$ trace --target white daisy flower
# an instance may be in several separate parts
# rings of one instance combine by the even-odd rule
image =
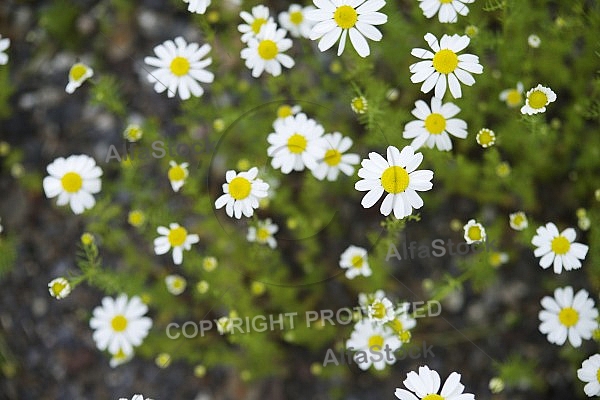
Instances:
[[[538,84],[537,86],[529,90],[526,94],[526,100],[525,104],[521,109],[521,113],[531,115],[539,113],[542,113],[546,111],[546,106],[555,101],[557,97],[555,93],[549,88]]]
[[[431,109],[425,101],[420,100],[416,101],[412,113],[418,120],[407,123],[404,129],[403,137],[407,139],[413,139],[411,145],[415,150],[424,145],[430,148],[436,147],[440,150],[444,151],[448,151],[452,149],[452,144],[449,134],[462,139],[466,138],[468,134],[467,129],[467,123],[459,118],[453,118],[461,111],[459,107],[450,102],[443,104],[441,99],[434,97],[431,100]]]
[[[176,274],[172,274],[165,277],[165,282],[168,292],[173,295],[179,295],[184,292],[187,285],[187,282],[185,278],[181,276]]]
[[[318,159],[322,156],[323,138],[324,128],[313,119],[308,119],[305,113],[300,113],[295,116],[289,117],[282,121],[275,121],[273,125],[275,132],[268,135],[267,140],[271,146],[267,149],[268,156],[273,157],[271,164],[274,169],[281,169],[281,173],[288,174],[293,170],[298,171],[302,171],[305,167],[311,170],[317,167],[318,163]]]
[[[172,188],[176,193],[183,186],[189,174],[188,169],[189,163],[185,162],[181,164],[177,164],[176,162],[171,160],[169,163],[170,167],[168,171],[168,178],[171,184]]]
[[[354,184],[357,191],[368,191],[361,201],[363,208],[370,208],[380,199],[383,194],[387,193],[379,209],[383,216],[387,216],[393,211],[395,217],[400,219],[412,214],[412,210],[421,208],[424,203],[416,191],[426,191],[432,189],[433,170],[415,170],[421,164],[423,157],[422,153],[414,153],[414,149],[410,146],[405,146],[401,152],[395,146],[387,146],[387,160],[380,155],[374,152],[369,153],[369,159],[365,159],[361,162],[362,167],[358,172],[358,176],[363,179]]]
[[[486,128],[482,128],[477,134],[476,136],[476,140],[478,144],[484,148],[492,147],[495,143],[496,139],[495,133],[491,130]]]
[[[306,18],[306,13],[315,9],[311,6],[303,7],[297,4],[290,4],[288,11],[284,11],[279,14],[278,19],[281,26],[290,32],[291,36],[298,37],[309,38],[311,30],[314,24],[314,23]]]
[[[581,381],[586,383],[584,390],[588,397],[600,396],[600,354],[594,354],[594,355],[583,361],[581,368],[577,372],[577,376]]]
[[[464,231],[464,238],[467,244],[471,244],[484,242],[486,238],[486,234],[485,229],[482,224],[478,223],[473,218],[463,227]]]
[[[167,91],[168,97],[173,98],[177,92],[182,100],[190,99],[191,95],[198,97],[203,96],[204,90],[197,82],[210,83],[214,81],[214,74],[204,69],[212,63],[211,57],[203,59],[210,51],[212,46],[205,44],[200,47],[197,43],[188,43],[181,37],[177,37],[174,41],[168,40],[153,49],[157,57],[145,57],[143,62],[157,69],[148,74],[149,83],[154,83],[154,89],[158,94]]]
[[[59,277],[49,282],[48,285],[49,292],[51,296],[57,299],[62,299],[66,297],[70,294],[71,290],[71,286],[69,282],[63,277]]]
[[[353,47],[362,58],[370,55],[370,48],[365,38],[379,42],[382,38],[382,33],[373,25],[381,25],[387,22],[387,15],[378,11],[386,4],[385,0],[312,0],[317,8],[306,13],[306,17],[317,24],[312,28],[309,38],[313,40],[320,39],[318,46],[322,52],[332,47],[339,39],[338,56],[342,54],[344,50],[347,36],[349,36]]]
[[[483,68],[479,63],[479,57],[471,54],[457,54],[466,48],[470,42],[470,38],[466,35],[460,35],[456,34],[451,36],[444,34],[439,42],[433,34],[427,33],[424,37],[433,52],[420,48],[412,48],[411,55],[425,60],[410,65],[409,69],[412,74],[411,80],[414,84],[422,82],[421,91],[428,94],[435,86],[435,97],[442,99],[448,86],[453,97],[458,98],[462,97],[461,83],[470,87],[476,82],[471,74],[482,74]]]
[[[318,179],[323,180],[326,176],[328,181],[336,181],[340,170],[347,176],[352,176],[355,170],[354,166],[360,162],[360,158],[358,154],[351,153],[349,154],[344,154],[351,147],[353,143],[351,138],[342,136],[339,132],[323,135],[322,146],[322,152],[317,166],[312,170],[312,174]]]
[[[179,265],[182,263],[183,253],[183,249],[188,251],[191,249],[191,245],[199,242],[199,236],[196,234],[188,234],[188,231],[183,227],[176,223],[170,223],[169,228],[162,226],[157,227],[157,232],[160,236],[154,240],[154,248],[155,254],[160,255],[167,253],[172,247],[173,251],[172,255],[174,264]]]
[[[247,217],[251,217],[255,209],[259,207],[259,199],[267,197],[269,186],[267,183],[257,178],[258,172],[258,168],[254,167],[247,171],[238,173],[233,170],[226,171],[226,183],[223,184],[223,194],[216,200],[215,204],[216,210],[225,206],[226,213],[230,217],[241,218],[242,214]]]
[[[288,55],[283,53],[292,47],[292,40],[285,37],[287,33],[285,29],[278,29],[274,22],[268,22],[263,26],[258,34],[254,37],[249,38],[247,42],[248,47],[241,50],[241,58],[245,60],[245,66],[252,70],[252,76],[257,78],[265,71],[274,76],[279,76],[282,70],[281,66],[288,68],[292,68],[295,64],[294,60]]]
[[[367,370],[372,366],[377,370],[381,370],[385,369],[386,365],[393,365],[396,361],[396,357],[381,357],[382,359],[374,362],[372,357],[374,351],[382,353],[389,350],[392,353],[401,347],[402,343],[392,329],[384,325],[375,325],[364,318],[356,323],[350,338],[346,342],[346,350],[356,351],[353,358],[361,370]]]
[[[535,257],[541,257],[539,264],[543,269],[547,269],[552,263],[554,266],[554,272],[560,274],[563,268],[568,271],[574,269],[579,269],[582,265],[580,260],[584,260],[588,251],[588,246],[574,241],[576,237],[576,231],[572,228],[568,228],[559,233],[557,226],[552,222],[538,228],[535,235],[532,240],[532,244],[537,247],[534,252]]]
[[[475,400],[475,395],[468,393],[464,393],[464,385],[460,384],[461,373],[453,372],[449,375],[440,391],[441,381],[439,374],[427,366],[421,366],[418,373],[413,371],[409,372],[403,383],[408,390],[397,388],[394,395],[401,400]]]
[[[122,294],[115,299],[108,297],[102,298],[102,306],[96,307],[93,311],[93,316],[90,321],[90,327],[94,330],[93,337],[99,350],[104,350],[108,349],[109,353],[116,354],[120,351],[126,354],[132,354],[134,346],[139,346],[147,335],[152,325],[152,320],[144,316],[147,312],[148,308],[141,300],[138,296],[134,296],[129,300],[126,294]]]
[[[539,329],[541,333],[547,335],[548,342],[558,345],[563,345],[568,338],[573,347],[579,347],[582,343],[582,339],[589,340],[592,336],[593,331],[599,326],[596,320],[599,311],[595,308],[593,299],[589,298],[588,292],[583,289],[579,290],[574,296],[572,287],[568,286],[564,288],[557,288],[554,292],[554,298],[546,295],[541,301],[541,305],[545,308],[539,312],[539,318],[541,322]]]
[[[368,110],[368,103],[367,99],[363,96],[357,96],[352,99],[350,104],[352,109],[354,113],[359,114],[365,114]]]
[[[109,362],[110,367],[112,368],[116,368],[116,367],[124,364],[130,361],[133,359],[134,353],[132,352],[128,354],[124,353],[120,348],[118,352],[114,354],[113,354]]]
[[[188,3],[188,11],[192,12],[193,13],[204,14],[206,11],[207,7],[211,4],[211,0],[182,0],[185,2],[183,3]]]
[[[382,299],[386,297],[384,291],[382,290],[377,290],[376,292],[368,294],[364,293],[359,293],[358,298],[358,302],[360,307],[365,314],[367,314],[369,305],[376,299]]]
[[[93,76],[94,72],[90,67],[82,63],[75,63],[70,69],[68,77],[68,83],[65,89],[66,92],[70,94],[72,93],[83,84],[83,82]]]
[[[46,167],[49,175],[43,179],[43,186],[45,194],[49,198],[53,198],[58,196],[57,205],[61,206],[69,204],[72,210],[76,214],[81,214],[87,209],[91,209],[95,204],[95,198],[91,195],[101,192],[101,182],[102,170],[96,163],[94,159],[86,155],[72,155],[67,158],[59,157]]]
[[[204,270],[208,272],[211,272],[216,269],[218,265],[218,261],[215,257],[211,256],[208,256],[203,259],[202,265]]]
[[[247,239],[250,242],[256,242],[262,244],[267,244],[271,249],[275,249],[277,246],[276,238],[275,240],[274,235],[278,230],[278,226],[272,222],[271,218],[266,218],[268,219],[258,222],[256,227],[252,226],[248,228]]]
[[[247,23],[238,25],[238,31],[242,33],[241,40],[245,44],[249,39],[258,35],[263,25],[269,22],[273,22],[272,17],[271,19],[269,9],[263,5],[258,5],[252,8],[251,14],[245,11],[240,12],[240,17]]]
[[[140,394],[135,394],[132,398],[131,400],[144,400],[144,396]],[[121,398],[118,400],[129,400],[126,398]],[[147,400],[151,400],[153,399],[147,398],[145,399]]]
[[[528,36],[528,42],[529,46],[533,48],[537,48],[540,46],[541,42],[541,40],[538,35],[532,34]]]
[[[376,295],[375,297],[367,307],[367,315],[370,321],[379,324],[384,324],[387,322],[394,320],[396,311],[392,302],[386,297],[381,297]]]
[[[2,38],[2,35],[0,35],[0,65],[6,65],[8,62],[9,58],[7,54],[5,52],[10,46],[10,39],[8,38]]]
[[[507,106],[513,108],[517,107],[522,104],[523,98],[524,87],[522,82],[518,82],[515,88],[511,88],[503,90],[500,94],[499,97],[500,100],[506,102]]]
[[[276,121],[282,121],[286,119],[287,117],[296,115],[297,114],[301,111],[301,107],[302,106],[298,105],[291,106],[287,104],[282,104],[284,105],[279,106],[277,110],[277,117]]]
[[[527,217],[525,213],[521,211],[517,211],[519,212],[511,213],[509,216],[509,223],[511,228],[518,231],[522,231],[528,227],[528,221]]]
[[[458,19],[458,14],[465,16],[469,14],[469,10],[466,4],[474,2],[476,0],[419,0],[420,4],[419,5],[422,10],[425,17],[432,18],[437,12],[440,23],[456,23]]]
[[[346,269],[345,275],[347,279],[352,279],[360,275],[367,277],[371,276],[372,272],[369,266],[367,250],[360,247],[351,245],[341,254],[339,264],[341,268]]]

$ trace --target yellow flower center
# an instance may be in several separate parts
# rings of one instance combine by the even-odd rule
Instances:
[[[596,375],[597,380],[600,384],[600,368],[599,368]]]
[[[361,268],[363,263],[363,257],[359,255],[354,255],[351,260],[351,263],[354,268]]]
[[[111,322],[112,329],[116,332],[120,332],[124,331],[127,327],[128,323],[127,319],[122,315],[119,314],[114,317],[113,318]]]
[[[67,172],[61,179],[61,183],[65,191],[69,193],[74,193],[78,192],[81,188],[83,184],[83,180],[80,174],[73,172]]]
[[[519,105],[522,101],[522,97],[520,92],[517,89],[513,89],[509,91],[507,96],[506,101],[509,106],[515,106]]]
[[[283,105],[278,108],[277,113],[278,118],[280,118],[282,119],[293,115],[293,111],[291,106],[287,105]]]
[[[520,214],[518,214],[514,217],[513,222],[516,226],[521,226],[525,221],[525,217],[522,215]]]
[[[554,253],[560,255],[566,254],[569,251],[570,247],[570,243],[566,237],[562,236],[557,236],[552,240],[551,244],[551,248]]]
[[[184,282],[183,279],[179,278],[177,278],[172,281],[172,287],[175,289],[179,289],[183,286]]]
[[[355,9],[348,5],[342,5],[335,10],[333,18],[337,25],[343,29],[348,29],[354,26],[357,21],[358,15]]]
[[[446,400],[441,395],[435,394],[430,394],[426,396],[421,400]],[[447,0],[440,0],[443,2],[447,2]]]
[[[386,310],[385,305],[381,302],[379,301],[372,305],[372,316],[378,319],[383,319],[386,315]]]
[[[389,193],[396,194],[404,191],[408,187],[409,183],[409,176],[407,172],[404,168],[397,166],[393,166],[386,169],[383,173],[381,177],[381,183],[385,191]]]
[[[294,154],[299,154],[305,151],[307,145],[307,141],[305,137],[301,134],[295,133],[295,134],[291,136],[288,140],[287,145],[289,151]]]
[[[170,69],[173,74],[178,77],[179,77],[183,76],[187,74],[190,68],[190,64],[189,61],[185,58],[180,56],[176,56],[172,61],[170,65]]]
[[[181,227],[176,227],[178,228],[171,229],[168,235],[168,240],[171,246],[174,247],[182,246],[184,244],[187,237],[187,231],[185,228]]]
[[[171,167],[168,172],[168,177],[170,181],[179,181],[184,180],[186,175],[185,171],[181,166],[177,165],[172,167]]]
[[[537,109],[545,107],[547,105],[548,99],[547,95],[543,92],[539,90],[535,90],[529,95],[528,100],[529,100],[529,104],[532,108]]]
[[[361,96],[362,97],[357,97],[352,100],[352,106],[355,111],[356,112],[360,113],[364,113],[367,109],[367,104],[365,99]]]
[[[436,53],[433,58],[433,65],[437,72],[444,74],[448,74],[452,72],[457,68],[458,64],[458,58],[457,54],[453,51],[448,49],[442,49]]]
[[[568,327],[574,326],[578,321],[579,319],[579,315],[577,311],[571,307],[564,307],[560,312],[558,316],[560,323],[565,326]]]
[[[266,39],[261,41],[258,46],[258,52],[260,57],[265,60],[270,60],[276,57],[278,53],[278,49],[276,44],[274,41]]]
[[[60,294],[66,286],[67,285],[61,282],[54,282],[52,286],[52,290],[55,296],[61,295]]]
[[[270,233],[267,228],[263,227],[262,227],[257,230],[257,237],[259,241],[265,241],[270,237]]]
[[[481,230],[479,226],[473,226],[468,229],[468,233],[467,234],[470,239],[476,241],[482,240],[482,234]]]
[[[249,180],[245,178],[241,177],[236,177],[230,182],[229,187],[229,194],[236,200],[242,200],[246,198],[250,195],[251,189],[251,184]]]
[[[409,343],[412,337],[412,335],[409,330],[404,330],[400,332],[399,332],[398,336],[402,343]]]
[[[374,335],[370,337],[368,343],[368,347],[370,348],[374,346],[378,346],[379,350],[383,348],[384,340],[382,336],[378,335]]]
[[[476,138],[479,144],[485,147],[493,145],[495,142],[495,135],[491,130],[487,129],[484,129],[480,130]]]
[[[81,80],[88,70],[86,66],[83,64],[78,63],[72,66],[69,73],[71,80],[77,81]]]
[[[266,19],[262,18],[257,18],[252,22],[251,27],[251,28],[255,35],[259,33],[262,26],[266,23]]]
[[[128,218],[128,222],[132,225],[137,227],[142,225],[144,223],[145,219],[145,215],[140,211],[133,211],[129,213]]]
[[[453,3],[451,2],[454,0],[440,0],[440,3],[445,4]]]
[[[330,149],[326,151],[324,158],[325,163],[329,165],[330,166],[337,166],[341,161],[341,157],[342,155],[338,150],[334,149]]]
[[[295,11],[290,13],[290,19],[291,23],[295,25],[299,25],[303,22],[304,18],[302,12],[300,11]]]
[[[445,130],[446,126],[446,119],[441,114],[437,113],[432,113],[426,117],[425,122],[425,127],[430,134],[441,134]]]

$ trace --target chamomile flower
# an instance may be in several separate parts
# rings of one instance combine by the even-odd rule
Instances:
[[[232,320],[228,317],[224,316],[219,318],[216,322],[216,326],[218,331],[221,335],[232,332],[233,326]]]
[[[579,269],[582,265],[580,260],[584,260],[588,251],[588,246],[574,241],[576,237],[576,231],[572,228],[568,228],[559,233],[557,226],[554,223],[550,222],[545,225],[538,228],[535,235],[532,240],[532,244],[537,247],[534,252],[535,257],[541,257],[539,264],[544,270],[553,264],[554,273],[560,274],[563,268],[568,271],[574,269]]]
[[[300,105],[296,105],[292,106],[287,104],[282,104],[284,105],[279,106],[277,110],[277,117],[276,121],[282,121],[286,119],[287,117],[296,115],[297,114],[301,111],[301,107]]]
[[[113,354],[109,362],[109,364],[111,368],[115,368],[128,362],[133,358],[134,353],[132,352],[128,354],[124,353],[120,348],[115,354]]]
[[[140,210],[133,210],[128,213],[128,223],[133,226],[137,228],[137,227],[141,227],[145,222],[146,220],[146,216],[144,212]]]
[[[214,81],[214,74],[204,69],[212,63],[211,57],[203,59],[211,50],[210,44],[205,44],[200,47],[197,43],[187,43],[182,37],[178,37],[173,40],[168,40],[153,49],[157,57],[145,57],[144,61],[147,65],[158,68],[148,74],[149,83],[154,83],[154,90],[159,94],[166,90],[169,98],[174,97],[177,92],[182,100],[186,100],[192,96],[199,97],[203,95],[204,90],[197,82],[210,83]]]
[[[517,211],[519,212],[511,213],[509,216],[509,223],[511,228],[518,231],[522,231],[528,227],[528,221],[527,217],[525,213],[521,211]]]
[[[409,372],[403,383],[408,390],[397,388],[394,395],[400,400],[475,400],[475,395],[468,393],[464,393],[465,386],[460,383],[461,373],[453,372],[449,375],[440,391],[441,381],[439,374],[427,366],[422,366],[417,373],[413,371]]]
[[[0,35],[0,65],[6,65],[8,62],[9,58],[5,51],[9,48],[10,44],[10,39],[8,38],[2,38],[2,35]]]
[[[387,348],[392,353],[401,347],[402,343],[392,329],[384,325],[374,325],[366,319],[362,319],[356,323],[350,338],[346,342],[346,350],[356,351],[353,357],[355,362],[361,370],[367,370],[372,366],[377,370],[381,370],[385,369],[386,365],[393,365],[396,361],[396,357],[381,357],[380,361],[370,356],[374,351],[380,352]]]
[[[458,20],[458,14],[465,16],[469,14],[469,10],[466,4],[474,2],[476,0],[419,0],[420,4],[419,5],[422,10],[425,17],[432,18],[437,12],[439,23],[456,23]]]
[[[269,9],[263,5],[257,5],[251,9],[251,14],[245,11],[240,12],[240,17],[247,23],[238,25],[238,31],[242,33],[241,40],[244,43],[248,42],[250,38],[254,37],[259,34],[260,31],[264,24],[268,22],[273,22],[272,17],[271,19]]]
[[[582,288],[574,295],[572,286],[568,286],[564,288],[557,288],[554,292],[554,298],[546,295],[541,301],[541,305],[545,308],[539,312],[539,318],[541,322],[539,329],[541,333],[547,335],[548,342],[558,345],[563,345],[567,338],[573,347],[579,347],[582,343],[582,339],[589,340],[592,336],[593,331],[599,326],[596,320],[599,311],[595,308],[593,299],[589,298],[588,292]]]
[[[203,269],[208,272],[211,272],[216,269],[218,265],[218,261],[215,257],[211,256],[207,256],[206,258],[205,256],[202,262]]]
[[[258,222],[256,227],[252,226],[248,228],[247,239],[250,242],[256,242],[260,244],[267,244],[271,249],[275,249],[277,246],[276,238],[275,240],[274,235],[278,230],[278,226],[272,222],[271,218],[266,218],[268,219]]]
[[[383,216],[388,216],[393,211],[395,217],[400,219],[412,214],[412,210],[421,208],[424,203],[416,191],[426,191],[432,188],[433,171],[427,170],[416,170],[422,161],[423,157],[422,153],[414,153],[414,149],[410,146],[405,146],[401,152],[395,146],[388,146],[387,151],[387,160],[380,155],[374,152],[369,153],[369,159],[365,159],[361,162],[362,167],[358,172],[358,176],[363,179],[354,184],[357,191],[368,191],[361,201],[363,208],[370,208],[380,199],[383,194],[387,193],[379,209]]]
[[[132,354],[134,346],[139,346],[147,335],[152,325],[152,320],[144,316],[147,312],[148,308],[141,300],[138,296],[134,296],[129,300],[126,294],[122,294],[115,299],[108,297],[102,298],[102,306],[96,307],[93,311],[93,316],[90,321],[90,327],[94,330],[93,337],[99,350],[104,350],[108,349],[109,353],[116,354],[120,351],[126,354]]]
[[[241,50],[241,58],[245,60],[245,66],[252,70],[252,76],[257,78],[265,71],[274,76],[280,76],[282,69],[282,65],[286,68],[292,68],[295,64],[294,60],[288,55],[283,53],[292,47],[292,43],[291,39],[285,37],[287,33],[285,29],[278,28],[274,22],[269,22],[264,25],[256,36],[248,39],[247,44],[247,48]]]
[[[172,257],[175,264],[179,266],[182,262],[183,254],[183,249],[188,251],[191,249],[191,245],[199,242],[199,236],[196,234],[189,234],[185,228],[176,223],[170,223],[169,228],[162,226],[157,227],[157,232],[160,236],[154,240],[154,248],[155,254],[160,255],[167,253],[169,250],[173,249]]]
[[[471,39],[466,35],[460,35],[456,34],[451,36],[444,34],[439,42],[433,34],[427,33],[424,37],[433,52],[422,48],[412,48],[411,55],[425,60],[410,65],[409,69],[412,74],[411,79],[413,83],[422,83],[421,89],[422,93],[428,93],[435,88],[435,97],[442,99],[448,86],[453,97],[458,98],[462,97],[461,83],[470,87],[476,82],[471,74],[481,74],[483,69],[477,56],[470,54],[457,55],[469,45]]]
[[[477,134],[476,136],[476,140],[478,144],[484,148],[492,147],[495,143],[496,139],[495,133],[491,130],[486,128],[482,128]]]
[[[93,76],[94,73],[92,68],[82,63],[75,63],[70,69],[68,76],[68,83],[65,89],[66,92],[70,94],[72,93],[83,84],[83,82]]]
[[[184,184],[189,174],[188,169],[189,163],[185,162],[181,164],[177,164],[176,162],[171,160],[169,163],[170,167],[168,171],[168,178],[171,184],[173,191],[178,192],[179,190]]]
[[[440,150],[444,151],[448,151],[452,149],[452,143],[449,135],[464,139],[468,135],[466,122],[457,118],[452,118],[460,112],[460,108],[454,104],[450,102],[443,104],[441,99],[434,97],[431,100],[431,109],[425,101],[420,100],[416,101],[412,114],[419,119],[407,123],[404,129],[403,137],[407,139],[413,139],[411,145],[415,150],[424,145],[430,148],[436,147]]]
[[[186,3],[188,3],[188,11],[189,11],[193,13],[204,14],[206,11],[207,7],[211,4],[211,0],[182,0]]]
[[[165,282],[167,289],[169,293],[175,295],[179,295],[184,292],[187,285],[187,282],[185,278],[181,276],[176,274],[172,274],[165,277]]]
[[[507,253],[503,252],[491,252],[488,259],[491,266],[495,268],[507,263],[509,261],[509,257]]]
[[[349,280],[361,275],[366,277],[371,276],[372,272],[369,266],[368,259],[368,254],[366,249],[356,246],[351,245],[341,254],[339,264],[341,268],[346,269],[345,275]]]
[[[58,197],[57,201],[57,205],[61,206],[69,204],[72,210],[76,214],[81,214],[87,209],[91,209],[95,204],[95,200],[92,195],[100,192],[102,171],[93,158],[86,155],[72,155],[67,158],[59,157],[46,167],[49,175],[43,179],[43,186],[45,194],[49,198]]]
[[[518,82],[515,88],[511,88],[503,90],[499,95],[499,99],[507,104],[508,107],[513,108],[517,107],[522,104],[523,98],[524,87],[522,82]]]
[[[473,218],[463,227],[464,231],[464,238],[467,244],[480,243],[486,240],[486,234],[485,229],[482,224],[478,223]]]
[[[546,111],[546,106],[555,101],[557,97],[555,93],[549,88],[538,84],[537,86],[529,90],[526,94],[526,98],[525,105],[521,109],[521,113],[531,115],[539,113],[542,113]]]
[[[306,17],[317,24],[312,28],[309,39],[314,40],[320,39],[317,47],[323,52],[332,47],[339,39],[339,43],[337,55],[340,56],[344,51],[346,40],[348,35],[354,48],[361,57],[366,57],[371,53],[366,38],[375,41],[381,41],[383,34],[374,26],[385,24],[388,16],[378,11],[386,4],[385,0],[312,0],[318,9],[307,12]]]
[[[531,48],[537,48],[540,46],[541,42],[541,40],[538,35],[532,34],[528,36],[528,43]]]
[[[292,37],[298,37],[309,38],[311,30],[314,24],[314,23],[306,18],[306,13],[314,9],[312,6],[303,7],[297,4],[290,4],[288,11],[284,11],[279,14],[278,19],[282,27],[289,31]]]
[[[586,383],[584,390],[588,397],[600,396],[600,354],[594,354],[594,355],[583,361],[581,368],[577,370],[577,376],[581,381]]]
[[[142,394],[135,394],[132,398],[131,400],[144,400],[144,397]],[[121,398],[118,400],[129,400],[126,398]],[[145,400],[151,400],[153,399],[147,398]]]
[[[335,181],[341,171],[348,176],[352,176],[355,170],[354,166],[360,162],[360,158],[358,154],[344,154],[349,150],[353,143],[351,138],[342,136],[339,132],[323,135],[322,146],[322,154],[319,158],[319,163],[312,171],[313,176],[322,181],[326,176],[328,181]]]
[[[241,218],[242,214],[247,217],[251,217],[255,209],[259,207],[259,200],[263,198],[267,197],[269,186],[267,183],[257,178],[258,172],[258,168],[254,167],[249,170],[237,173],[233,170],[226,171],[226,183],[223,184],[223,194],[216,200],[215,204],[216,210],[225,206],[226,213],[230,217]]]
[[[383,324],[387,322],[392,321],[395,317],[395,309],[393,304],[388,298],[383,295],[379,292],[380,291],[376,292],[374,297],[367,306],[367,315],[370,321],[379,324]]]
[[[137,124],[129,124],[126,128],[123,133],[123,137],[130,142],[135,142],[139,141],[142,137],[143,135],[143,131],[139,125]]]
[[[48,285],[49,292],[51,296],[57,299],[62,299],[66,297],[70,294],[71,290],[71,286],[69,282],[63,277],[59,277],[49,282]]]
[[[367,112],[368,108],[368,103],[365,97],[363,96],[357,96],[352,99],[350,105],[351,105],[351,109],[357,114],[364,114]]]
[[[309,119],[304,113],[300,113],[295,116],[289,117],[282,121],[275,121],[273,125],[275,132],[268,135],[267,140],[270,145],[267,150],[268,155],[273,157],[271,164],[273,168],[280,169],[282,173],[288,174],[293,170],[298,171],[302,171],[305,167],[311,170],[317,167],[319,158],[322,154],[324,128],[313,119]]]

